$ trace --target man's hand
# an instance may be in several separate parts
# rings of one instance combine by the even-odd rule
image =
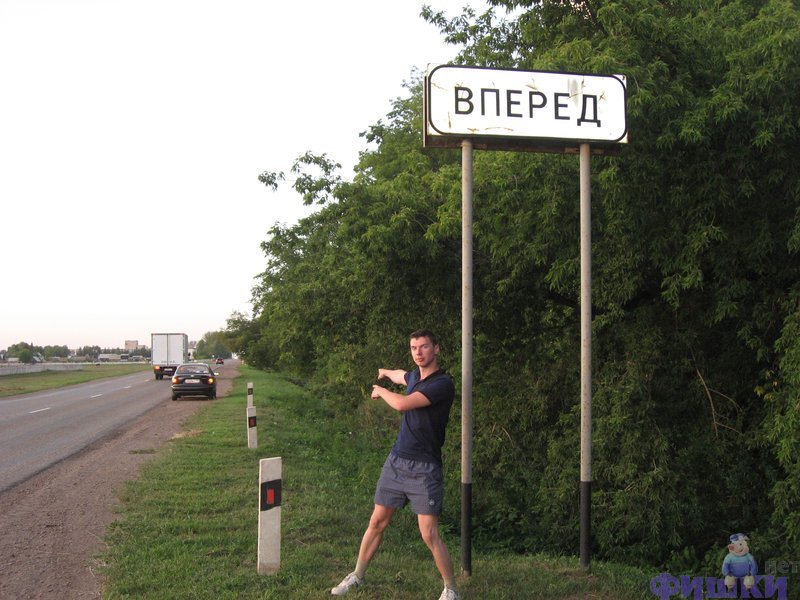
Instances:
[[[377,385],[373,385],[373,388],[371,394],[371,398],[374,399],[379,399],[383,396],[381,396],[381,392],[386,390],[382,387]]]

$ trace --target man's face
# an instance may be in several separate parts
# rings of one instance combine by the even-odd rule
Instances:
[[[410,347],[412,358],[419,367],[424,368],[428,367],[436,362],[436,358],[439,352],[439,346],[433,344],[429,338],[425,337],[410,339]]]

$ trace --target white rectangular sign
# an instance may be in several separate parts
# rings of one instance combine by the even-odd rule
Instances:
[[[609,76],[481,68],[450,65],[439,65],[430,69],[425,80],[425,144],[433,146],[451,146],[445,138],[491,139],[495,148],[501,148],[503,138],[512,143],[524,139],[544,142],[599,143],[627,143],[626,102],[626,81],[623,75]]]

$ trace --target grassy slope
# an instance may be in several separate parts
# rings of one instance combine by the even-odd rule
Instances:
[[[305,599],[330,597],[328,590],[353,568],[360,538],[371,511],[374,485],[386,452],[393,440],[377,441],[327,414],[316,398],[278,376],[245,368],[230,397],[215,401],[187,423],[185,433],[146,467],[140,479],[129,484],[124,494],[121,518],[111,527],[108,538],[106,598],[236,598]],[[636,569],[594,562],[589,576],[580,570],[577,559],[540,556],[485,555],[477,547],[473,551],[473,576],[460,582],[464,598],[601,599],[651,598],[648,575]],[[367,574],[367,585],[347,597],[366,599],[404,599],[437,598],[442,584],[428,551],[419,538],[414,516],[407,511],[399,512]],[[281,571],[275,576],[257,576],[258,460],[276,455],[283,458],[282,558]],[[245,409],[247,380],[254,382],[258,421],[259,449],[247,449]],[[457,567],[459,563],[458,535],[443,532]],[[446,504],[457,505],[459,500],[452,498]]]

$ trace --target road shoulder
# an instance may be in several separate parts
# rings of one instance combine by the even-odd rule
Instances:
[[[0,563],[3,567],[3,575],[0,579],[0,600],[24,598],[31,599],[92,599],[101,597],[102,578],[96,556],[103,550],[106,527],[113,521],[121,487],[126,481],[135,479],[141,466],[152,458],[172,437],[180,432],[186,418],[207,404],[206,400],[183,399],[175,402],[166,400],[129,424],[71,457],[0,494]],[[238,371],[226,365],[218,379],[218,397],[228,395]]]

